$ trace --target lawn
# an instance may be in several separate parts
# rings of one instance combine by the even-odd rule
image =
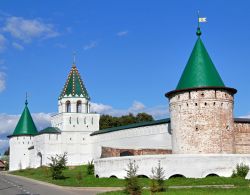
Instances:
[[[90,187],[124,187],[124,180],[115,178],[96,178],[91,175],[87,175],[87,166],[76,166],[78,167],[70,168],[64,170],[65,179],[57,180],[52,180],[49,168],[45,167],[34,169],[29,169],[17,171],[10,172],[11,174],[23,176],[30,178],[55,184],[63,186]],[[242,191],[243,190],[250,185],[250,181],[246,180],[242,178],[235,178],[213,177],[209,177],[200,179],[182,178],[175,178],[169,179],[165,181],[166,186],[184,186],[207,185],[224,185],[228,184],[237,186],[238,187],[242,187]],[[150,179],[144,178],[140,178],[139,180],[142,186],[147,187],[150,185]],[[177,192],[182,190],[173,190]],[[198,190],[200,189],[195,189]],[[239,189],[234,189],[237,190]]]

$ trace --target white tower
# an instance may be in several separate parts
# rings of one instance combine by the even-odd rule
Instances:
[[[11,171],[15,170],[24,169],[30,167],[30,153],[29,148],[34,145],[33,144],[33,139],[36,134],[37,136],[37,129],[34,123],[28,108],[28,103],[26,99],[24,110],[12,135],[8,136],[9,140],[10,150],[10,159],[9,170]]]
[[[99,124],[100,114],[90,113],[90,98],[75,64],[74,62],[69,74],[66,82],[60,95],[58,99],[58,113],[52,117],[52,127],[58,127],[61,131],[61,153],[67,152],[68,156],[68,165],[80,165],[87,162],[92,160],[93,156],[92,148],[90,142],[90,134],[95,131],[99,130]]]
[[[59,113],[52,118],[52,126],[57,127],[62,131],[77,131],[89,133],[99,130],[99,121],[100,115],[98,114],[90,113],[90,98],[75,64],[73,64],[63,89],[58,99],[58,111]]]

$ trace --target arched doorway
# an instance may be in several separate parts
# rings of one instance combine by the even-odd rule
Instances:
[[[42,164],[42,156],[41,152],[37,152],[39,153],[37,154],[39,158],[39,165],[41,168]]]
[[[124,151],[120,153],[120,156],[134,156],[134,154],[132,152],[128,151]]]

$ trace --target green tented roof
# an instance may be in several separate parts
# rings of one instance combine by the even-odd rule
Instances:
[[[76,66],[75,67],[74,63],[69,74],[67,80],[61,93],[59,97],[59,99],[64,98],[62,97],[67,97],[70,95],[73,97],[83,97],[87,99],[91,99],[90,98],[79,73]]]
[[[27,105],[28,104],[26,100],[25,107],[20,118],[12,135],[10,136],[27,135],[36,135],[38,132],[31,115]]]
[[[193,49],[190,57],[184,70],[177,86],[176,90],[180,90],[192,88],[203,87],[225,87],[225,86],[211,59],[200,37],[201,33],[197,34],[198,38]]]
[[[60,134],[61,132],[59,128],[55,127],[48,127],[40,131],[39,132],[38,134]]]

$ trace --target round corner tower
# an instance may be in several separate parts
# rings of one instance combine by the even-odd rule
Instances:
[[[9,140],[10,152],[10,157],[9,162],[10,160],[9,169],[10,171],[24,169],[30,167],[31,164],[30,159],[30,152],[29,148],[33,146],[33,142],[34,136],[38,134],[38,132],[31,115],[27,105],[28,105],[28,103],[26,99],[25,106],[25,107],[19,120],[12,135],[8,136]]]
[[[238,91],[235,89],[226,87],[216,69],[200,37],[201,33],[198,27],[197,34],[198,38],[176,89],[167,93],[166,95],[169,99],[169,103],[172,137],[172,151],[174,154],[221,153],[235,153],[234,142],[234,123],[233,118],[234,94]]]

